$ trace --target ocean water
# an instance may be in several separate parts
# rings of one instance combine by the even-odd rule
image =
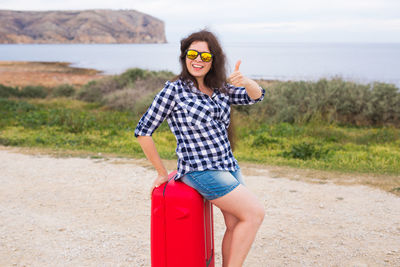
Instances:
[[[223,45],[228,61],[228,71],[232,71],[237,60],[242,60],[241,71],[246,75],[253,78],[288,80],[316,80],[323,78],[341,77],[346,80],[362,83],[369,83],[374,81],[392,83],[400,88],[400,43],[377,44],[367,43],[228,43]],[[73,66],[99,69],[108,74],[119,74],[127,69],[136,67],[153,70],[167,70],[177,73],[181,72],[178,60],[179,52],[179,43],[163,44],[64,44],[48,45],[24,44],[0,45],[0,60],[27,61],[57,61],[70,62]]]

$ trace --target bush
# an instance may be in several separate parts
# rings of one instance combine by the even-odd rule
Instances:
[[[103,98],[102,88],[101,85],[100,81],[90,81],[89,83],[85,84],[79,92],[78,92],[77,97],[80,101],[81,100],[89,102],[101,102]]]
[[[272,146],[280,143],[278,139],[270,137],[270,136],[263,134],[261,135],[257,135],[251,145],[251,146],[256,147],[263,147],[268,148]]]
[[[48,93],[48,91],[45,87],[41,86],[25,86],[27,87],[23,87],[22,90],[19,91],[19,95],[20,97],[29,98],[43,98],[47,97]]]
[[[75,88],[72,86],[68,84],[64,84],[54,88],[52,92],[52,96],[57,97],[70,97],[74,95],[75,93]]]
[[[133,68],[127,70],[122,74],[116,78],[121,87],[125,87],[127,86],[132,87],[135,82],[137,81],[144,80],[148,81],[154,79],[158,80],[160,79],[165,81],[171,79],[174,75],[173,73],[166,71],[153,71],[145,70],[137,68]]]
[[[367,116],[371,124],[375,125],[400,124],[400,94],[397,88],[393,85],[381,83],[374,83],[372,89],[370,98],[368,99],[367,106],[368,110],[367,112]]]
[[[92,102],[98,102],[113,109],[120,110],[128,110],[132,111],[136,114],[143,114],[151,103],[156,93],[162,89],[166,81],[171,79],[174,75],[170,72],[162,71],[157,72],[138,69],[130,69],[120,75],[105,78],[101,80],[93,81],[85,85],[78,93],[77,98],[81,100]]]
[[[308,160],[313,158],[318,159],[319,159],[328,155],[330,149],[326,149],[320,146],[318,146],[312,143],[304,142],[303,143],[295,144],[292,145],[290,151],[286,151],[282,153],[283,156],[287,158],[292,158],[297,159]]]
[[[17,88],[5,86],[0,84],[0,98],[17,97],[19,96],[19,92]]]
[[[246,109],[236,109],[240,112],[255,118],[260,122],[273,123],[285,122],[290,123],[300,123],[319,122],[334,123],[346,125],[369,126],[390,126],[388,125],[400,126],[400,91],[393,85],[381,83],[375,83],[366,85],[345,81],[339,78],[330,80],[322,79],[316,82],[306,82],[302,81],[294,82],[275,82],[266,89],[266,93],[265,100],[258,104]]]
[[[132,86],[136,80],[149,78],[150,75],[151,77],[153,73],[149,71],[137,68],[132,68],[134,69],[129,69],[124,72],[124,73],[120,75],[118,79],[117,79],[121,87],[130,86]]]

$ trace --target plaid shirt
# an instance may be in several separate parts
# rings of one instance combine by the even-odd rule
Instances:
[[[230,105],[244,105],[253,104],[260,101],[264,98],[265,91],[262,87],[262,96],[256,100],[252,100],[247,94],[245,88],[226,84],[227,94],[221,93],[216,89],[211,97],[203,93],[195,87],[191,81],[183,81],[179,79],[174,82],[166,82],[165,86],[155,97],[151,105],[140,120],[135,130],[135,136],[150,136],[166,118],[171,130],[175,136],[177,141],[176,153],[178,158],[177,175],[174,179],[178,179],[188,172],[206,170],[217,170],[234,171],[238,169],[238,164],[232,153],[231,147],[228,139],[227,128],[230,122]]]

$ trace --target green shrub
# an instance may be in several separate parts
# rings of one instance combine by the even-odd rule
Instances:
[[[299,135],[303,133],[304,129],[300,125],[285,123],[279,123],[277,124],[272,126],[269,131],[271,136],[280,137],[294,137]]]
[[[7,146],[17,146],[22,144],[21,140],[10,138],[6,138],[0,137],[0,145]]]
[[[385,125],[389,124],[398,125],[400,124],[400,94],[398,90],[394,85],[381,83],[374,83],[372,89],[370,98],[368,100],[367,105],[368,109],[367,116],[372,125]]]
[[[42,86],[25,86],[19,91],[19,95],[20,97],[29,98],[43,98],[47,97],[48,93],[48,89]]]
[[[101,85],[102,85],[100,81],[90,81],[90,82],[86,84],[78,91],[77,95],[77,99],[89,102],[101,102],[103,98],[102,88]]]
[[[257,135],[254,139],[252,143],[252,146],[255,147],[263,147],[268,148],[272,146],[270,145],[275,145],[280,143],[278,139],[270,137],[270,136],[263,134],[265,135]]]
[[[68,84],[63,84],[65,85],[56,86],[58,87],[53,88],[52,95],[54,97],[70,97],[74,95],[75,93],[75,88],[72,86]]]
[[[306,142],[305,142],[300,143],[291,145],[291,147],[290,151],[286,151],[282,153],[283,156],[287,158],[292,158],[297,159],[308,160],[313,158],[318,159],[327,156],[330,150],[314,144]]]
[[[125,87],[127,86],[132,87],[135,83],[135,82],[140,80],[144,80],[148,81],[154,79],[160,79],[164,80],[164,82],[171,79],[175,75],[173,73],[166,71],[151,71],[138,68],[133,68],[127,70],[123,73],[120,75],[115,77],[116,79],[120,85],[120,87]]]
[[[13,100],[7,99],[1,99],[0,97],[0,110],[3,114],[8,113],[17,113],[17,114],[30,112],[36,110],[37,108],[36,106],[28,103],[24,101]],[[0,119],[4,119],[6,117],[1,115]]]
[[[104,100],[105,106],[109,107],[113,109],[122,111],[125,110],[133,111],[134,114],[141,115],[144,113],[151,104],[157,92],[152,91],[148,92],[143,92],[140,90],[136,90],[129,88],[127,89],[121,90],[111,94],[107,95]]]
[[[153,72],[152,72],[138,68],[132,68],[134,69],[129,69],[127,70],[118,77],[118,79],[117,79],[120,85],[120,87],[131,86],[135,83],[134,82],[140,79],[141,79],[149,78],[149,76],[152,76]]]
[[[17,97],[19,96],[19,93],[17,88],[6,86],[0,84],[0,98]]]
[[[333,123],[345,125],[370,126],[400,126],[400,91],[393,85],[381,83],[375,83],[366,85],[342,80],[338,77],[330,80],[322,79],[316,82],[293,81],[285,82],[276,82],[266,88],[266,93],[264,101],[248,108],[239,108],[238,111],[254,118],[259,122],[268,123],[278,123],[282,122],[295,123],[325,122],[327,124]]]
[[[139,69],[130,69],[120,75],[111,76],[100,80],[90,82],[81,88],[77,95],[77,98],[84,101],[94,102],[98,102],[115,109],[122,110],[133,110],[136,103],[140,103],[142,99],[147,99],[148,95],[153,95],[155,91],[161,90],[167,80],[171,80],[173,76],[172,72],[160,71],[157,72]]]

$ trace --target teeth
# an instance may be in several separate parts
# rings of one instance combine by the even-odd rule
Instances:
[[[192,65],[193,67],[198,68],[202,68],[204,66],[198,65]]]

